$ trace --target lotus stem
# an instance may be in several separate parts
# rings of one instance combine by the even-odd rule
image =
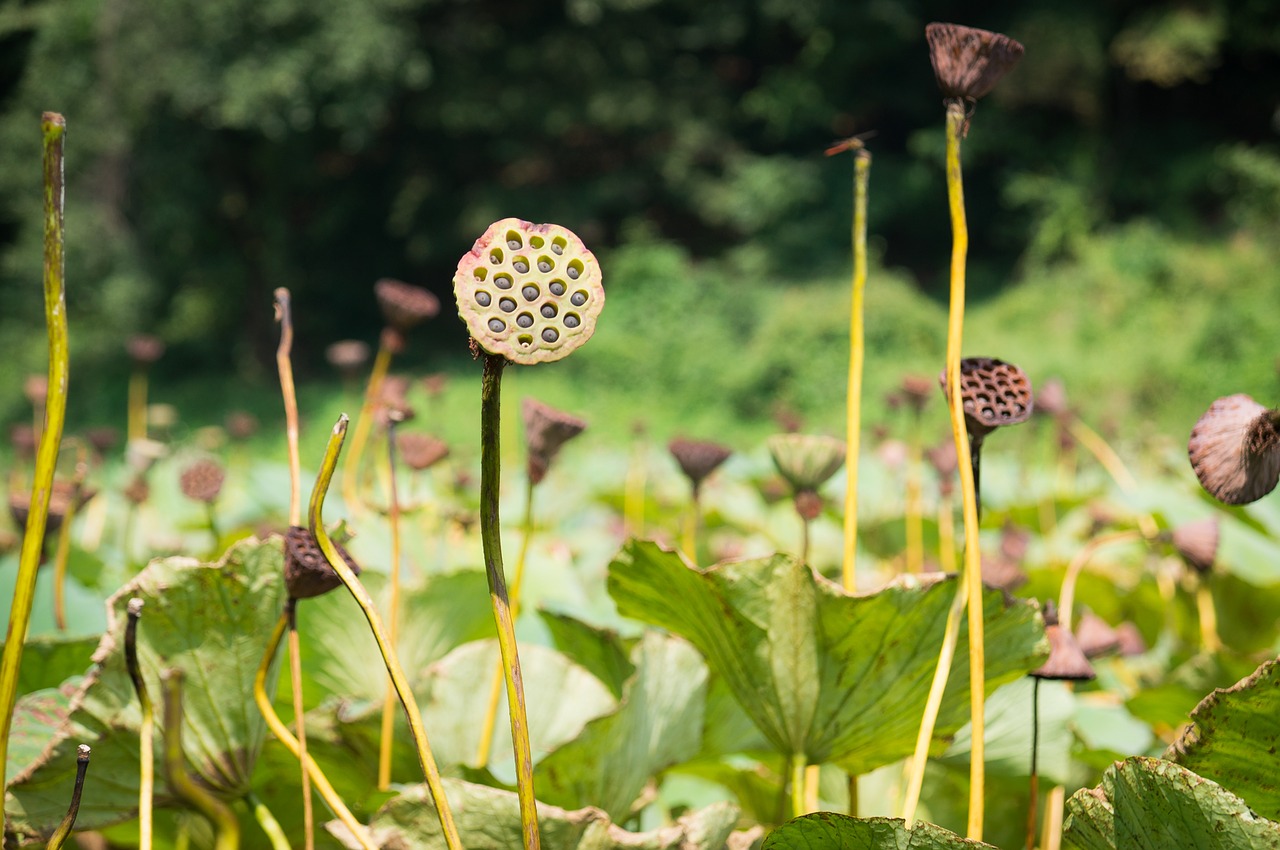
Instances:
[[[72,831],[78,814],[85,779],[91,755],[91,748],[87,745],[81,743],[78,747],[76,777],[74,781],[72,797],[65,817],[51,836],[46,846],[46,850],[60,850]]]
[[[305,850],[314,850],[314,819],[309,772],[306,766],[307,745],[304,702],[302,688],[300,637],[297,626],[296,612],[299,600],[291,598],[286,601],[284,612],[288,625],[288,656],[290,672],[291,693],[297,737],[298,757],[301,769],[300,790],[302,801]]]
[[[1030,797],[1026,831],[1026,850],[1034,850],[1036,835],[1036,815],[1038,799],[1038,692],[1041,678],[1033,675],[1032,720],[1032,738],[1030,776]]]
[[[805,767],[804,784],[804,794],[805,814],[820,810],[820,786],[821,764],[810,764]]]
[[[917,574],[924,572],[924,558],[922,501],[920,473],[921,469],[921,451],[917,427],[909,443],[906,476],[905,518],[904,516],[905,534],[906,572]]]
[[[697,539],[701,516],[700,497],[700,487],[694,486],[692,492],[691,503],[688,511],[685,516],[682,534],[682,550],[691,563],[697,563]]]
[[[1059,623],[1070,632],[1072,630],[1075,590],[1079,575],[1093,554],[1099,549],[1105,546],[1118,543],[1141,540],[1144,536],[1140,530],[1130,529],[1092,538],[1083,545],[1068,564],[1064,576],[1059,599]]]
[[[344,463],[341,488],[343,499],[348,511],[354,514],[360,510],[361,506],[358,490],[359,465],[371,428],[373,417],[373,411],[391,362],[392,352],[387,343],[387,334],[382,335],[360,412],[352,438],[350,451]]]
[[[278,620],[256,674],[254,684],[255,701],[272,733],[303,765],[321,798],[325,801],[338,819],[348,828],[364,850],[376,850],[363,825],[355,818],[312,757],[301,749],[299,740],[292,735],[276,713],[266,690],[266,680],[271,662],[284,636],[290,618],[286,611]]]
[[[809,564],[809,555],[811,539],[811,521],[801,516],[802,525],[801,546],[801,562],[805,564]]]
[[[246,803],[250,806],[255,818],[267,836],[273,850],[293,850],[281,826],[265,803],[254,792],[249,792],[245,798]]]
[[[1202,645],[1207,652],[1215,654],[1220,653],[1224,648],[1218,631],[1216,611],[1208,575],[1203,575],[1198,577],[1196,592],[1196,601],[1199,617]]]
[[[322,519],[323,503],[333,476],[348,424],[348,418],[343,413],[334,426],[311,498],[309,514],[310,530],[326,559],[364,612],[404,709],[416,746],[421,767],[440,821],[446,844],[450,850],[461,850],[462,845],[436,763],[430,748],[417,703],[372,600],[367,591],[337,551],[323,525]]]
[[[59,536],[54,561],[54,618],[56,628],[60,631],[66,631],[65,594],[65,585],[69,559],[72,530],[72,524],[77,512],[80,492],[84,476],[87,472],[87,465],[79,462],[76,468],[75,491],[67,506]]]
[[[138,625],[144,605],[144,599],[133,597],[127,604],[127,621],[125,637],[125,656],[127,669],[140,705],[141,721],[139,729],[139,850],[152,850],[154,777],[154,708],[141,672],[136,646]]]
[[[274,291],[276,320],[281,323],[281,333],[276,358],[286,417],[286,430],[290,475],[290,526],[301,526],[301,519],[299,428],[299,421],[295,387],[291,362],[291,351],[293,339],[293,325],[291,311],[291,293],[286,287],[279,287]]]
[[[238,850],[240,842],[239,822],[234,812],[207,789],[192,780],[186,770],[182,739],[182,697],[183,675],[179,669],[169,669],[161,680],[164,700],[164,751],[166,771],[169,786],[177,797],[204,815],[215,828],[215,850]]]
[[[944,573],[955,573],[957,568],[956,563],[956,554],[954,534],[954,513],[950,496],[944,495],[939,497],[938,512],[939,563]]]
[[[398,646],[401,579],[401,541],[400,522],[401,512],[396,474],[396,450],[395,430],[398,419],[393,415],[388,424],[387,444],[388,473],[388,520],[391,538],[390,591],[388,615],[388,636],[392,647]],[[381,718],[378,775],[378,790],[388,790],[391,781],[392,746],[394,735],[394,723],[395,689],[389,678],[386,684]]]
[[[133,367],[128,386],[128,404],[127,439],[131,441],[145,439],[147,435],[146,411],[148,391],[148,383],[147,366],[138,364]]]
[[[49,355],[45,424],[38,445],[29,512],[22,542],[6,637],[0,662],[0,767],[0,788],[6,787],[5,776],[10,732],[17,695],[21,656],[29,626],[36,581],[47,522],[53,479],[65,421],[69,364],[65,292],[63,218],[64,187],[63,148],[66,120],[56,112],[42,115],[44,195],[44,267],[43,280]]]
[[[1088,426],[1079,417],[1073,416],[1069,419],[1068,428],[1071,435],[1095,457],[1122,490],[1130,493],[1138,484],[1121,459],[1101,435]]]
[[[624,500],[624,522],[629,536],[638,537],[644,535],[647,468],[644,438],[639,438],[636,443],[626,478]]]
[[[854,208],[852,230],[853,267],[850,324],[850,361],[847,385],[846,436],[846,482],[844,528],[844,549],[842,563],[842,585],[847,592],[856,592],[856,554],[858,503],[857,492],[860,445],[861,402],[865,352],[864,296],[867,273],[866,242],[866,210],[871,154],[859,145],[855,153],[854,186]]]
[[[501,549],[499,505],[500,477],[500,404],[502,372],[506,362],[504,356],[485,353],[483,357],[481,424],[481,468],[480,528],[491,600],[505,675],[521,817],[524,850],[540,849],[540,838],[533,784],[533,767],[520,664],[514,630],[514,620],[506,586]]]
[[[1040,846],[1041,850],[1060,850],[1062,834],[1063,810],[1065,795],[1065,788],[1060,785],[1055,785],[1047,795],[1043,828]]]

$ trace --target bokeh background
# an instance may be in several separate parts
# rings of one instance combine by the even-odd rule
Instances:
[[[957,20],[953,4],[891,0],[563,0],[535,3],[494,0],[167,0],[2,0],[0,21],[0,421],[28,421],[22,378],[45,369],[40,278],[40,111],[61,111],[68,119],[67,229],[73,424],[124,424],[127,334],[155,333],[168,343],[152,395],[221,416],[228,400],[276,412],[272,288],[294,290],[297,364],[305,394],[338,390],[322,351],[339,338],[376,341],[380,324],[371,284],[388,275],[433,289],[447,309],[413,338],[400,367],[470,374],[463,325],[450,315],[452,266],[491,220],[511,215],[570,226],[600,255],[610,300],[596,339],[579,355],[527,379],[550,400],[625,422],[643,415],[661,431],[766,430],[781,406],[828,430],[841,430],[847,339],[851,159],[821,155],[832,139],[871,130],[868,398],[874,422],[884,393],[909,372],[936,374],[943,357],[950,238],[942,170],[942,110],[922,33],[929,20]],[[1024,61],[977,109],[964,155],[971,239],[969,353],[1019,362],[1036,382],[1059,375],[1083,413],[1131,447],[1157,433],[1178,441],[1213,397],[1241,391],[1274,404],[1280,388],[1280,7],[1270,0],[1171,2],[1042,0],[968,3],[959,22],[1000,30],[1026,44]]]

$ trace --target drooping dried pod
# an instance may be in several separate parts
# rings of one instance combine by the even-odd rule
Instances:
[[[210,459],[201,459],[194,462],[184,469],[179,478],[180,487],[184,495],[191,499],[209,504],[216,500],[225,481],[225,472],[220,464]]]
[[[16,455],[23,459],[29,459],[34,456],[38,445],[38,438],[35,430],[31,425],[20,423],[10,427],[10,440]]]
[[[1120,639],[1118,633],[1103,619],[1088,609],[1083,609],[1076,630],[1076,638],[1081,650],[1088,659],[1118,651],[1120,647]]]
[[[958,460],[954,441],[949,440],[944,441],[926,450],[925,457],[934,469],[939,481],[940,488],[947,496],[954,490],[954,477],[958,469]]]
[[[108,426],[98,426],[90,428],[85,431],[85,438],[95,451],[100,455],[105,455],[118,444],[120,437],[119,431],[115,428]]]
[[[586,421],[554,408],[530,397],[522,399],[521,409],[524,426],[526,446],[528,455],[528,474],[532,483],[537,484],[544,478],[552,461],[564,443],[580,434],[588,426]]]
[[[827,436],[799,434],[778,434],[767,439],[767,446],[777,469],[797,492],[811,491],[815,492],[844,465],[846,450],[846,445],[842,440]]]
[[[128,354],[136,366],[143,367],[151,365],[162,357],[165,351],[165,343],[156,336],[145,334],[136,334],[131,336],[126,340],[125,347]]]
[[[1020,562],[1025,558],[1031,539],[1030,532],[1007,519],[1001,529],[1000,544],[1000,551],[1003,556],[1013,561]]]
[[[1031,672],[1031,676],[1042,679],[1085,681],[1095,679],[1096,673],[1070,630],[1059,624],[1055,604],[1049,600],[1043,610],[1046,636],[1051,647],[1049,657],[1041,667]]]
[[[1212,571],[1219,546],[1220,534],[1219,522],[1215,516],[1205,519],[1186,523],[1177,527],[1170,532],[1169,537],[1175,549],[1187,565],[1200,574],[1206,574]]]
[[[1205,490],[1224,504],[1240,505],[1255,501],[1273,490],[1280,479],[1280,410],[1270,410],[1243,393],[1216,399],[1193,427],[1188,445],[1188,452],[1192,467]]]
[[[329,564],[309,529],[293,525],[285,534],[284,543],[285,552],[284,563],[285,580],[289,596],[294,599],[312,598],[326,593],[342,584],[342,580]],[[335,541],[334,546],[337,552],[354,574],[359,575],[362,570],[343,546]]]
[[[967,429],[972,440],[977,441],[998,427],[1025,422],[1030,416],[1034,407],[1031,384],[1025,373],[1017,366],[995,358],[975,357],[961,360],[960,388]],[[945,394],[948,389],[945,372],[939,378]]]
[[[902,401],[917,415],[921,414],[927,405],[932,392],[931,380],[927,377],[922,375],[908,375],[903,378],[900,388]]]
[[[1028,575],[1016,560],[1010,558],[1001,553],[990,555],[983,553],[981,557],[981,574],[982,582],[987,586],[1011,592],[1027,583]]]
[[[1063,418],[1071,413],[1063,380],[1055,377],[1047,380],[1037,389],[1034,396],[1035,412]]]
[[[96,489],[85,487],[72,481],[64,480],[55,480],[51,485],[45,532],[47,536],[57,531],[62,525],[65,518],[73,507],[77,510],[85,504],[97,493]],[[15,525],[20,528],[25,528],[30,510],[31,492],[12,492],[9,497],[9,510]]]
[[[415,471],[425,470],[447,457],[449,453],[448,445],[443,441],[431,435],[420,433],[398,433],[396,437],[398,450],[405,464]]]
[[[440,308],[439,299],[426,289],[391,278],[385,278],[374,283],[375,296],[387,324],[403,333],[424,321],[438,315]]]
[[[675,459],[685,475],[690,481],[695,492],[699,490],[702,482],[732,454],[732,450],[720,444],[708,441],[695,441],[677,437],[668,443],[668,449]]]
[[[126,499],[135,506],[146,502],[149,497],[150,492],[150,488],[144,474],[139,473],[135,475],[125,487],[122,492]]]
[[[485,351],[523,365],[559,360],[586,342],[592,335],[605,298],[599,263],[575,233],[557,224],[535,224],[510,217],[493,223],[460,260],[453,280],[459,313],[476,344]]]
[[[956,24],[934,22],[926,26],[926,35],[930,50],[930,56],[938,86],[946,98],[959,98],[975,101],[987,94],[1001,78],[1020,60],[1024,52],[1023,45],[1003,34]]]
[[[1116,629],[1118,644],[1118,650],[1120,654],[1127,657],[1144,654],[1148,647],[1138,627],[1132,621],[1123,621]]]
[[[335,342],[327,346],[325,350],[326,361],[345,378],[352,379],[358,376],[370,357],[370,347],[365,341],[349,339]]]

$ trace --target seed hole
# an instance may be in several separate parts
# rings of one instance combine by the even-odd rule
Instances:
[[[549,285],[549,289],[552,294],[556,296],[563,296],[566,290],[566,286],[564,282],[559,280],[553,280]]]
[[[570,313],[565,315],[563,320],[564,324],[567,328],[577,328],[581,322],[580,317],[576,314]]]
[[[522,296],[528,301],[534,301],[539,297],[540,292],[537,286],[533,285],[525,285],[522,289]]]
[[[511,230],[506,235],[508,247],[514,250],[518,250],[523,245],[521,236],[517,231]]]
[[[546,241],[540,236],[534,236],[530,237],[530,243],[531,247],[538,249],[542,248]]]
[[[517,325],[522,328],[528,328],[532,326],[534,322],[533,316],[528,313],[521,313],[516,320]]]
[[[488,326],[491,331],[495,333],[500,333],[505,330],[505,323],[500,319],[494,318],[489,320]]]
[[[575,259],[570,262],[567,271],[568,278],[575,280],[579,278],[583,271],[583,266],[580,260]]]
[[[532,345],[533,341],[533,337],[527,334],[523,334],[518,337],[518,341],[521,346],[526,348]]]
[[[516,302],[510,298],[503,298],[499,300],[499,307],[505,312],[513,312],[516,308]]]
[[[509,289],[513,284],[512,278],[510,276],[503,274],[495,275],[494,282],[495,286],[501,289]]]
[[[487,276],[487,270],[482,267],[477,267],[474,271],[474,278],[479,281],[484,281]]]
[[[547,257],[540,257],[538,261],[538,268],[540,272],[547,273],[553,269],[553,262]]]
[[[574,293],[573,294],[570,299],[571,303],[575,306],[581,306],[585,304],[588,298],[588,295],[586,291],[579,290]]]
[[[492,303],[491,295],[486,291],[481,290],[476,292],[475,299],[478,304],[483,307],[487,307]]]
[[[566,244],[566,240],[562,237],[557,237],[552,240],[551,251],[558,255],[563,255]]]
[[[526,259],[522,258],[517,258],[513,263],[514,270],[519,273],[527,273],[529,270],[529,265]]]
[[[545,303],[540,310],[542,316],[549,319],[556,316],[558,311],[555,305],[551,303]]]
[[[553,328],[547,328],[542,331],[542,339],[550,344],[558,340],[558,332]]]
[[[499,248],[495,248],[491,251],[489,259],[491,263],[496,265],[501,263],[504,258],[503,252]]]

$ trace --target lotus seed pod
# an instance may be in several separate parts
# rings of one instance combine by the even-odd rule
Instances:
[[[573,232],[556,224],[536,224],[510,217],[493,223],[460,260],[453,280],[459,313],[477,344],[486,352],[522,365],[556,361],[582,345],[593,334],[605,297],[598,261]]]
[[[1218,519],[1212,518],[1190,522],[1177,527],[1171,532],[1170,537],[1174,547],[1186,564],[1202,575],[1212,571],[1214,565],[1219,544],[1220,534]]]
[[[127,339],[125,345],[127,353],[137,366],[147,366],[157,361],[163,356],[166,347],[164,342],[157,337],[145,334],[136,334]]]
[[[1064,383],[1060,378],[1049,378],[1039,389],[1035,394],[1035,404],[1036,412],[1047,414],[1057,417],[1065,417],[1071,414]]]
[[[445,442],[431,435],[419,433],[400,433],[396,435],[397,447],[405,464],[415,471],[421,471],[431,467],[448,456],[450,450]]]
[[[1120,648],[1119,634],[1106,621],[1086,608],[1082,613],[1077,628],[1077,641],[1082,652],[1090,659],[1116,651]]]
[[[424,321],[437,315],[440,308],[439,300],[435,295],[423,288],[390,278],[383,278],[375,284],[375,296],[387,324],[403,333]]]
[[[1051,601],[1046,604],[1044,611],[1045,632],[1050,646],[1050,655],[1043,665],[1029,674],[1034,677],[1044,679],[1081,681],[1092,680],[1097,675],[1070,630],[1059,624],[1056,608]]]
[[[286,585],[291,599],[311,598],[326,593],[342,584],[342,580],[329,564],[309,529],[297,526],[291,526],[285,536],[285,550],[284,569]],[[335,549],[355,575],[362,570],[342,545],[334,542]]]
[[[767,439],[767,445],[777,469],[796,491],[815,491],[835,474],[844,464],[846,449],[845,442],[831,437],[799,434],[778,434]]]
[[[732,450],[715,442],[690,440],[678,438],[669,442],[668,448],[683,472],[690,481],[695,492],[700,489],[702,482],[732,454]]]
[[[208,503],[215,501],[221,491],[225,478],[225,472],[219,463],[209,459],[202,459],[194,462],[180,474],[180,488],[185,496],[193,500]]]
[[[945,97],[976,100],[988,93],[994,86],[1021,58],[1024,52],[1022,44],[1002,34],[951,23],[931,23],[926,28],[926,35],[930,50],[930,56],[938,85]]]
[[[1272,491],[1280,478],[1280,410],[1269,410],[1244,393],[1216,399],[1192,429],[1188,447],[1191,464],[1203,488],[1222,503],[1237,505],[1253,502]]]
[[[1121,655],[1126,656],[1143,655],[1147,650],[1147,645],[1138,627],[1132,621],[1123,621],[1116,629],[1118,644],[1118,649]]]
[[[325,352],[326,361],[347,379],[356,377],[368,361],[370,354],[370,347],[365,341],[348,339],[333,343],[326,347]]]
[[[537,484],[544,478],[550,464],[564,443],[580,434],[587,426],[587,422],[527,396],[522,402],[522,413],[528,457],[528,473],[532,483]]]
[[[1030,416],[1034,406],[1030,381],[1019,367],[994,358],[979,357],[962,359],[960,373],[960,387],[967,428],[972,438],[982,438],[997,427],[1025,422]],[[945,394],[947,390],[945,371],[939,378]]]
[[[981,579],[985,585],[1011,592],[1025,584],[1029,579],[1028,575],[1019,564],[1002,553],[991,555],[983,553],[981,557]]]

